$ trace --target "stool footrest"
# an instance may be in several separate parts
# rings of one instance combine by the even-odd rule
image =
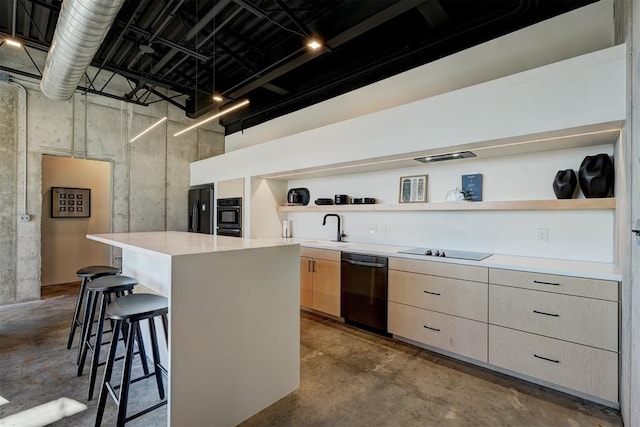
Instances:
[[[115,358],[114,361],[119,361],[124,359],[125,357],[126,356],[122,355]],[[98,363],[98,366],[102,366],[106,365],[107,361],[103,361]],[[134,351],[133,355],[135,356],[140,354],[140,352],[138,351]],[[165,372],[167,372],[166,369]],[[169,373],[165,374],[168,375],[168,374]]]
[[[164,399],[164,400],[146,409],[136,413],[126,418],[125,417],[125,422],[128,422],[133,420],[163,406],[167,404],[167,399]]]
[[[150,372],[150,373],[136,378],[129,381],[130,384],[132,384],[152,377],[155,376],[155,372]],[[108,385],[112,390],[118,390],[121,386],[122,385],[118,385],[112,386],[109,382]],[[118,403],[117,400],[116,403]]]

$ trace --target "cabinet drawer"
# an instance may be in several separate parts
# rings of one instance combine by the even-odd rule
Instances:
[[[489,283],[523,288],[572,295],[609,300],[618,302],[618,282],[557,275],[518,271],[497,269],[491,268],[489,271]]]
[[[402,258],[389,258],[389,269],[424,274],[453,278],[486,283],[488,282],[488,268],[484,267],[472,266],[439,262],[426,261]]]
[[[479,322],[396,303],[388,302],[388,331],[393,334],[474,359],[486,362],[488,337],[487,324]]]
[[[340,261],[341,256],[341,252],[337,250],[322,249],[301,247],[300,250],[300,255],[306,257],[318,259],[322,259],[332,261]]]
[[[576,344],[496,326],[489,325],[489,363],[519,373],[613,402],[618,402],[618,357],[617,353]]]
[[[480,321],[487,322],[488,314],[488,284],[414,273],[391,270],[388,273],[389,280],[388,299],[392,301],[434,311]]]
[[[618,351],[618,306],[616,302],[593,299],[501,286],[489,285],[489,323],[581,344],[588,345],[612,351]]]

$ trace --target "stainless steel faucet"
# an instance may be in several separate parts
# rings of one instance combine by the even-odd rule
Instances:
[[[342,238],[346,236],[341,230],[341,219],[339,215],[335,214],[325,214],[324,216],[322,225],[325,226],[327,217],[336,217],[337,219],[337,237],[336,241],[341,243],[342,239]]]

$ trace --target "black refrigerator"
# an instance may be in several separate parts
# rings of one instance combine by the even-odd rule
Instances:
[[[188,199],[189,209],[188,219],[189,217],[188,228],[188,232],[193,232],[207,234],[214,234],[214,197],[213,184],[190,187]]]

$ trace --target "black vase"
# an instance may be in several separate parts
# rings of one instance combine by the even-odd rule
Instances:
[[[573,169],[567,169],[558,171],[554,179],[553,184],[553,189],[557,199],[570,199],[574,196],[577,185],[577,178],[575,173]]]
[[[608,154],[600,154],[593,156],[586,156],[581,165],[579,171],[579,181],[581,189],[586,198],[598,198],[609,197],[612,193],[614,181],[614,171],[612,161]]]

